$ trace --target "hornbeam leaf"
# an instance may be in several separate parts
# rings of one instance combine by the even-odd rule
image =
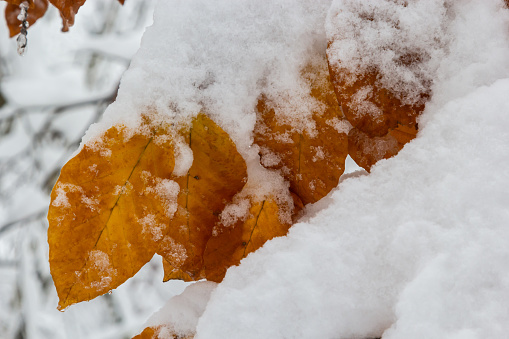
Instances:
[[[207,243],[211,237],[215,224],[219,221],[218,217],[226,205],[232,201],[233,196],[242,190],[247,180],[247,168],[244,160],[237,151],[235,145],[224,131],[205,115],[199,115],[193,122],[190,128],[181,132],[193,153],[193,162],[187,174],[183,177],[173,178],[182,188],[178,198],[179,208],[175,216],[171,221],[158,252],[164,258],[163,262],[165,271],[164,281],[171,279],[180,279],[188,281],[202,279],[203,256]]]
[[[126,128],[115,126],[107,131],[100,140],[84,145],[83,149],[63,167],[59,178],[52,192],[48,218],[49,222],[48,239],[50,247],[50,267],[59,298],[59,309],[63,309],[74,303],[92,299],[118,286],[133,275],[152,258],[176,208],[176,199],[179,189],[178,184],[170,179],[174,166],[174,158],[172,140],[164,137],[170,132],[165,128],[151,128],[144,126],[148,133],[141,133],[128,137]]]
[[[59,298],[59,309],[63,309],[74,303],[92,299],[117,287],[137,272],[155,253],[159,253],[179,274],[172,277],[186,280],[197,279],[201,268],[203,251],[219,214],[224,206],[244,185],[247,176],[245,163],[226,133],[205,115],[199,114],[189,128],[178,131],[170,125],[154,127],[147,117],[142,126],[135,132],[120,126],[111,127],[101,138],[84,145],[83,149],[63,167],[58,181],[53,190],[48,217],[49,222],[48,239],[50,246],[50,267]],[[174,173],[176,140],[186,139],[193,152],[193,164],[185,176],[178,176]]]
[[[251,201],[251,206],[249,210],[249,217],[245,220],[239,220],[233,225],[226,226],[221,224],[217,225],[215,234],[208,242],[204,257],[204,270],[206,279],[210,281],[218,282],[222,281],[227,270],[231,266],[238,265],[242,259],[264,245],[266,241],[273,239],[275,237],[286,235],[292,223],[280,220],[280,208],[276,200],[272,198],[267,198],[266,200],[255,202]],[[303,206],[298,197],[293,194],[294,202],[294,208],[293,215],[297,214]]]

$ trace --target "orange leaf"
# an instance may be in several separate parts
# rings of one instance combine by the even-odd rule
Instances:
[[[174,166],[173,142],[166,136],[170,133],[167,128],[155,128],[145,125],[141,128],[147,132],[136,134],[129,138],[127,129],[117,126],[110,128],[98,142],[85,144],[83,149],[63,167],[59,178],[52,192],[48,218],[49,222],[48,239],[50,247],[50,267],[59,298],[59,310],[74,303],[92,299],[118,286],[133,275],[152,258],[173,214],[178,185],[170,179]]]
[[[247,170],[245,162],[236,149],[235,145],[224,131],[205,115],[200,115],[194,120],[190,129],[181,131],[193,153],[194,160],[186,176],[175,178],[182,189],[178,197],[179,210],[175,216],[170,222],[171,226],[162,241],[158,253],[164,257],[163,263],[165,270],[165,281],[172,279],[180,279],[188,281],[202,279],[203,255],[207,243],[211,237],[213,228],[222,210],[243,187],[247,180]],[[179,253],[185,253],[185,261],[183,258]],[[179,243],[182,247],[174,246]]]
[[[163,326],[157,327],[149,327],[145,328],[143,332],[132,338],[133,339],[191,339],[195,337],[192,334],[183,336],[171,332],[168,328]]]
[[[75,16],[79,9],[85,2],[87,0],[49,0],[51,4],[55,6],[60,12],[63,23],[62,31],[66,32],[74,24]]]
[[[414,138],[417,131],[417,117],[424,111],[425,103],[429,98],[431,92],[429,88],[420,95],[416,103],[412,105],[403,103],[394,93],[380,86],[378,81],[379,73],[375,70],[360,75],[351,70],[339,67],[337,63],[329,64],[331,78],[337,98],[343,110],[345,116],[354,128],[349,132],[349,154],[358,165],[369,171],[372,165],[381,159],[391,157],[397,154],[404,144]],[[406,63],[419,62],[419,55],[408,54],[402,62]]]
[[[380,160],[389,158],[397,154],[403,147],[407,143],[415,137],[417,133],[417,129],[400,125],[394,129],[391,129],[385,136],[379,137],[370,137],[356,128],[353,128],[348,135],[349,145],[349,153],[353,160],[361,167],[365,169],[369,172],[373,165]]]
[[[10,37],[14,37],[16,35],[20,33],[20,28],[21,22],[17,18],[20,12],[19,4],[24,0],[10,0],[7,5],[5,9],[5,16],[7,24],[9,31]],[[31,26],[40,18],[45,14],[48,7],[48,0],[34,0],[29,2],[29,7],[27,13],[27,20],[30,26]]]
[[[205,276],[208,281],[221,282],[229,266],[238,265],[242,259],[252,252],[263,246],[265,242],[275,237],[285,235],[292,224],[280,220],[279,206],[274,198],[269,198],[263,201],[255,202],[251,201],[251,206],[249,210],[249,217],[245,220],[240,220],[233,225],[227,226],[220,224],[216,227],[215,234],[209,241],[206,248],[204,256],[204,266]],[[294,195],[295,205],[295,215],[302,207],[302,203],[298,202],[299,198]]]
[[[299,196],[304,204],[314,203],[329,193],[331,189],[337,186],[340,177],[344,170],[344,164],[348,153],[347,136],[349,127],[348,123],[344,124],[342,113],[329,80],[328,73],[325,66],[323,71],[316,67],[309,67],[303,71],[303,75],[311,84],[311,96],[318,100],[322,105],[323,109],[313,112],[312,118],[315,124],[315,131],[313,135],[305,131],[296,130],[289,125],[279,121],[270,102],[263,95],[257,104],[258,116],[255,128],[254,142],[261,147],[261,163],[268,168],[281,170],[283,175],[290,183],[290,190]]]

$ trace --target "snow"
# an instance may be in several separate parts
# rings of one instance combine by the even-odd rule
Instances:
[[[143,171],[142,176],[144,183],[148,186],[144,189],[146,193],[154,193],[161,202],[165,208],[164,212],[167,217],[172,218],[176,211],[178,207],[177,202],[177,198],[180,191],[180,187],[177,182],[168,179],[152,178],[151,174],[147,171]],[[154,182],[154,185],[150,186],[150,182]]]
[[[187,287],[183,293],[173,298],[157,313],[152,316],[147,322],[146,326],[159,326],[162,324],[168,324],[163,326],[158,334],[160,339],[167,338],[174,338],[170,334],[176,334],[182,337],[193,333],[196,327],[199,318],[203,312],[211,293],[216,286],[216,283],[205,281],[201,281],[193,284]],[[167,337],[163,336],[166,332]]]
[[[299,130],[312,128],[308,117],[318,104],[309,94],[309,85],[301,76],[304,68],[321,60],[329,39],[335,38],[329,56],[360,73],[375,66],[380,75],[379,81],[409,103],[421,100],[420,94],[429,90],[432,95],[419,121],[419,135],[394,158],[380,161],[368,174],[347,160],[347,169],[337,188],[321,201],[306,207],[298,223],[293,226],[287,236],[273,240],[229,270],[222,284],[200,282],[190,285],[181,296],[174,297],[146,325],[163,325],[182,334],[196,331],[196,338],[355,338],[382,337],[386,339],[415,338],[505,338],[509,332],[509,208],[509,155],[509,100],[509,12],[500,0],[356,0],[316,1],[296,0],[258,1],[160,0],[155,12],[154,25],[145,32],[143,42],[121,84],[116,102],[108,108],[102,121],[90,128],[82,142],[90,142],[115,123],[137,128],[142,114],[158,112],[154,119],[186,121],[204,111],[230,135],[247,163],[249,178],[245,188],[220,216],[230,223],[248,214],[247,196],[257,200],[288,188],[281,176],[260,166],[258,146],[252,145],[252,132],[256,119],[255,104],[262,93],[273,102],[277,117]],[[84,76],[70,60],[50,68],[25,67],[40,61],[30,54],[16,65],[21,76],[3,81],[2,88],[10,101],[32,105],[90,99],[99,95],[83,86]],[[128,299],[134,286],[140,287],[136,294],[144,309],[161,302],[152,282],[152,271],[161,267],[151,263],[135,278],[115,291],[112,297],[119,306]],[[105,312],[97,312],[94,302],[73,307],[62,317],[47,323],[77,327],[59,333],[93,333],[87,326],[101,322]],[[176,143],[177,173],[185,173],[193,161],[190,148]],[[165,238],[176,260],[184,261],[188,253],[169,238]],[[174,184],[161,181],[162,197],[173,201]],[[185,288],[183,282],[170,282],[164,295],[169,296]],[[40,83],[59,83],[54,92],[34,90]],[[159,237],[149,215],[140,220],[155,237]],[[108,49],[108,43],[90,40],[87,48]],[[415,51],[420,61],[412,64],[399,63]],[[340,131],[348,130],[350,125],[333,120],[329,123]],[[132,308],[125,317],[138,327],[137,313]],[[370,87],[356,93],[360,104],[369,96]],[[53,41],[49,43],[40,59],[50,60]],[[29,44],[45,41],[34,31]],[[280,160],[270,155],[263,160],[272,164]],[[278,202],[290,204],[289,196],[281,195]],[[131,52],[132,45],[116,52],[120,54]],[[65,205],[65,195],[53,203]],[[18,207],[22,198],[14,195]],[[76,47],[69,38],[69,49]],[[116,84],[105,83],[103,89]],[[90,254],[100,259],[101,253]]]
[[[124,78],[118,102],[108,111],[110,122],[120,118],[120,108],[141,109],[148,101],[170,117],[196,114],[204,106],[232,136],[247,161],[251,185],[256,172],[248,145],[253,125],[252,112],[257,95],[267,90],[274,97],[284,89],[312,105],[303,84],[296,79],[303,61],[323,46],[325,31],[319,23],[328,9],[327,34],[338,37],[334,49],[349,66],[363,71],[375,66],[383,75],[380,81],[410,103],[421,100],[420,94],[429,85],[432,95],[419,122],[419,135],[394,158],[380,161],[369,173],[351,170],[329,196],[306,208],[300,222],[292,226],[288,236],[274,239],[230,270],[218,286],[193,284],[181,298],[174,298],[147,325],[164,324],[174,326],[197,323],[196,338],[389,338],[504,338],[509,332],[509,263],[509,197],[507,193],[509,186],[509,132],[509,12],[499,0],[369,1],[341,0],[315,3],[312,9],[302,1],[256,3],[219,1],[211,5],[201,1],[160,2],[154,25],[148,32],[131,70]],[[242,217],[245,209],[240,198],[227,208],[224,218]],[[421,53],[420,62],[411,66],[393,62],[410,51]],[[140,97],[126,94],[141,92],[140,84],[150,89],[155,82],[159,87]],[[175,319],[174,312],[189,306],[194,312]],[[211,77],[215,80],[202,91],[193,86]],[[202,299],[197,309],[195,300],[177,303],[192,295]],[[289,117],[285,101],[278,115]],[[169,59],[166,65],[157,54],[155,50]],[[178,108],[168,110],[168,101]],[[270,86],[257,85],[261,79]]]
[[[351,72],[348,81],[355,81],[359,75],[372,71],[379,72],[378,81],[383,88],[389,89],[405,104],[421,103],[423,99],[422,94],[429,92],[429,83],[435,79],[440,60],[446,53],[448,38],[446,27],[455,11],[452,0],[424,0],[402,1],[380,0],[343,0],[334,2],[329,12],[327,23],[327,33],[331,41],[328,52],[328,57],[332,65],[347,69]],[[367,99],[372,91],[371,86],[364,86],[354,96],[354,101],[358,102],[353,108],[363,104],[356,114],[383,114],[380,110]]]

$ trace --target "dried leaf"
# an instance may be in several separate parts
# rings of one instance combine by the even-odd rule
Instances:
[[[5,16],[7,24],[9,31],[10,37],[13,37],[20,33],[20,27],[21,23],[17,18],[20,12],[19,4],[25,0],[9,0],[7,5],[5,9]],[[27,13],[27,20],[30,26],[31,26],[40,18],[46,13],[48,6],[48,0],[33,0],[29,2],[29,7]]]
[[[365,169],[369,172],[373,165],[380,160],[389,158],[395,155],[403,148],[405,144],[412,140],[417,135],[417,129],[401,125],[396,128],[389,131],[385,136],[379,137],[371,137],[365,133],[356,128],[352,129],[348,135],[349,145],[349,153],[353,160],[361,167]]]
[[[422,112],[431,94],[430,87],[421,93],[418,100],[412,105],[403,103],[394,93],[380,86],[378,80],[379,75],[376,70],[360,75],[353,71],[339,67],[337,63],[329,64],[331,78],[337,98],[343,110],[345,116],[354,128],[349,132],[349,154],[358,165],[369,171],[372,165],[381,159],[392,157],[397,154],[405,144],[414,138],[417,132],[417,118]],[[419,56],[408,56],[406,63],[418,62]]]
[[[352,125],[354,127],[367,134],[371,137],[380,137],[385,135],[392,129],[394,129],[400,125],[406,126],[411,128],[416,126],[416,119],[423,110],[430,93],[421,93],[421,99],[414,105],[405,105],[392,93],[388,90],[378,86],[377,78],[378,76],[377,72],[373,72],[366,74],[356,76],[357,80],[353,82],[349,81],[352,77],[348,70],[330,65],[330,70],[331,78],[338,101],[341,106],[345,116]]]
[[[116,126],[109,129],[99,142],[86,144],[80,152],[63,167],[59,179],[52,192],[48,218],[49,222],[48,239],[50,247],[50,267],[59,298],[59,309],[63,309],[74,303],[94,298],[118,286],[133,275],[152,258],[172,216],[171,192],[161,192],[160,186],[173,188],[175,197],[179,189],[176,183],[170,180],[174,165],[173,145],[170,138],[165,138],[170,132],[165,128],[156,128],[145,134],[136,134],[128,139],[126,128]]]
[[[157,330],[156,329],[151,327],[147,327],[139,334],[132,338],[133,339],[157,339],[158,337],[156,333]]]
[[[194,160],[186,176],[174,179],[182,189],[178,197],[179,210],[175,216],[170,222],[171,226],[162,241],[158,253],[164,258],[163,262],[165,270],[165,281],[172,279],[180,279],[188,281],[202,279],[203,256],[207,243],[211,237],[213,228],[218,221],[218,216],[224,208],[243,187],[247,180],[247,170],[245,162],[236,149],[235,145],[224,131],[205,115],[199,115],[189,130],[181,131],[192,151]]]
[[[254,142],[261,147],[261,163],[267,168],[282,170],[283,177],[290,182],[290,190],[299,196],[304,204],[316,202],[329,193],[331,189],[337,186],[340,177],[344,170],[345,160],[348,154],[347,137],[349,126],[345,121],[326,72],[321,72],[316,68],[309,68],[303,71],[303,76],[310,79],[311,85],[311,95],[322,104],[323,109],[312,113],[315,126],[315,133],[311,134],[307,131],[299,131],[286,124],[279,121],[271,104],[265,97],[261,97],[257,106],[258,115],[255,129]]]
[[[49,0],[51,4],[55,6],[60,12],[63,24],[62,31],[66,32],[74,24],[75,16],[79,9],[85,2],[87,0]]]
[[[210,281],[221,282],[228,268],[234,265],[238,265],[242,259],[252,252],[263,246],[265,242],[275,237],[286,235],[291,224],[280,220],[280,208],[275,199],[269,198],[263,201],[255,202],[251,201],[251,206],[249,210],[249,217],[245,220],[240,220],[233,225],[226,226],[222,224],[217,225],[214,236],[209,241],[206,248],[204,256],[204,270],[206,279]],[[294,195],[295,214],[303,207],[298,197]]]
[[[133,339],[191,339],[195,337],[192,334],[183,336],[172,333],[168,328],[163,326],[157,327],[149,327],[145,328],[143,332],[132,338]]]

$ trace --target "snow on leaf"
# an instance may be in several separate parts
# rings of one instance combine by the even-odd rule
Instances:
[[[258,114],[254,138],[255,143],[261,147],[261,164],[268,168],[281,170],[283,175],[290,183],[290,189],[293,193],[297,194],[304,204],[313,203],[325,196],[333,188],[337,186],[340,177],[344,170],[344,166],[348,151],[347,140],[347,129],[343,130],[336,128],[337,123],[344,119],[330,82],[324,59],[322,65],[313,65],[306,67],[302,72],[302,76],[310,83],[311,96],[322,104],[320,109],[313,112],[312,119],[315,126],[313,134],[306,130],[298,130],[283,121],[279,120],[271,102],[266,97],[262,96],[257,105]],[[316,180],[317,185],[309,185],[312,180]],[[336,125],[330,122],[335,121]]]
[[[237,151],[235,145],[227,134],[206,115],[200,114],[193,122],[191,126],[180,131],[192,151],[193,157],[192,165],[184,176],[171,178],[182,188],[177,198],[178,209],[171,221],[158,252],[163,258],[165,273],[164,281],[171,279],[196,280],[202,279],[203,256],[207,243],[211,237],[215,225],[218,221],[221,211],[244,186],[247,180],[247,169],[243,158]],[[174,251],[175,246],[169,246],[169,250],[163,246],[169,239],[183,245],[186,257],[183,261]]]
[[[280,220],[279,215],[279,207],[276,199],[270,198],[263,201],[252,202],[249,211],[249,217],[245,220],[239,220],[233,225],[218,225],[215,235],[209,240],[204,256],[204,272],[207,280],[217,282],[221,282],[227,270],[230,266],[237,265],[250,253],[255,251],[262,246],[267,241],[275,237],[286,235],[292,223]],[[302,208],[302,203],[295,202],[294,215]],[[299,198],[294,196],[295,201]]]
[[[86,143],[80,153],[70,160],[63,168],[51,196],[52,201],[48,214],[49,223],[48,238],[50,249],[50,268],[59,297],[59,308],[63,309],[74,303],[85,300],[89,300],[118,286],[133,275],[147,262],[152,258],[157,248],[157,243],[169,223],[168,208],[157,192],[147,191],[143,173],[147,171],[164,181],[170,178],[174,167],[173,147],[170,139],[166,144],[155,145],[152,141],[155,136],[169,133],[168,128],[162,127],[146,126],[150,132],[145,134],[134,134],[129,139],[125,136],[131,132],[120,126],[113,126],[102,137],[102,148],[89,147]],[[99,154],[105,149],[111,150],[111,156],[107,160]],[[112,269],[104,269],[106,261]],[[149,220],[154,227],[148,227]]]
[[[326,23],[328,40],[327,55],[331,79],[338,101],[342,108],[345,116],[353,127],[349,134],[349,148],[351,157],[362,167],[369,171],[372,165],[381,159],[393,156],[409,141],[415,136],[418,126],[416,121],[431,96],[431,90],[440,60],[443,56],[446,39],[443,31],[445,23],[441,22],[445,16],[448,5],[440,1],[431,3],[427,6],[409,5],[405,2],[386,1],[364,2],[343,0],[333,3]],[[432,10],[438,21],[428,20],[427,14]],[[417,22],[408,23],[408,17],[419,18]]]
[[[379,137],[372,137],[356,128],[353,128],[348,135],[348,140],[349,154],[356,163],[361,167],[365,169],[369,172],[372,166],[381,159],[386,159],[396,155],[404,146],[404,145],[412,140],[417,135],[417,128],[400,125],[397,127],[390,130],[386,135]]]
[[[220,213],[224,207],[243,187],[247,178],[246,165],[227,134],[208,117],[200,113],[190,125],[179,130],[172,126],[154,126],[147,116],[136,133],[121,126],[113,126],[101,138],[89,141],[78,154],[63,167],[60,177],[52,193],[52,202],[48,215],[50,226],[48,233],[50,248],[50,266],[60,300],[60,310],[78,301],[89,300],[118,286],[137,272],[156,252],[162,255],[166,270],[165,279],[173,278],[186,280],[199,279],[202,266],[204,249]],[[180,139],[184,139],[191,148],[194,159],[186,175],[176,177],[174,151]],[[106,151],[110,155],[105,158],[102,154]]]

